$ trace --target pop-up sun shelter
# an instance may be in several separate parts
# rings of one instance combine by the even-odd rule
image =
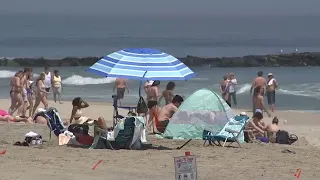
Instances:
[[[167,127],[163,135],[164,138],[177,139],[202,139],[204,130],[210,131],[212,134],[216,134],[221,131],[231,118],[235,116],[231,109],[221,97],[216,93],[206,89],[200,89],[187,98],[180,106],[178,111],[174,114]]]

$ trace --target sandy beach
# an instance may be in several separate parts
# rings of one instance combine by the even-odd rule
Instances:
[[[320,139],[320,131],[318,127],[320,114],[305,112],[278,111],[272,114],[278,116],[281,128],[297,135],[300,139],[291,146],[271,144],[243,144],[241,148],[203,147],[203,141],[193,140],[181,150],[174,149],[185,142],[184,141],[157,139],[153,136],[148,136],[148,141],[153,144],[151,149],[140,151],[121,150],[117,151],[107,150],[92,150],[59,146],[55,137],[50,144],[45,144],[43,148],[19,147],[11,145],[17,141],[22,141],[26,132],[33,131],[42,135],[44,140],[48,140],[49,131],[46,125],[33,125],[17,123],[0,123],[0,152],[6,149],[6,154],[0,155],[0,175],[2,180],[32,180],[39,178],[50,180],[62,179],[64,180],[95,179],[120,180],[124,179],[139,180],[153,180],[174,179],[174,170],[173,157],[184,155],[184,151],[190,151],[192,155],[197,155],[198,180],[239,179],[257,179],[261,180],[277,179],[290,180],[295,179],[294,174],[299,167],[302,171],[300,179],[320,179],[320,157],[319,153]],[[82,111],[88,117],[97,118],[102,115],[111,126],[113,106],[106,103],[89,103],[90,107]],[[64,119],[68,119],[72,108],[70,101],[59,104],[50,101],[49,105],[57,108]],[[10,100],[4,99],[0,101],[1,109],[8,109]],[[296,152],[296,154],[280,153],[284,149],[289,149]],[[99,160],[103,160],[96,169],[92,170],[93,165]],[[272,118],[263,118],[268,124]],[[244,110],[233,110],[236,114]],[[252,114],[247,112],[250,117]]]

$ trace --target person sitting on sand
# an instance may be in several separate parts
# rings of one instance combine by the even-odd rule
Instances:
[[[0,122],[9,122],[7,123],[14,122],[23,122],[33,124],[32,118],[30,118],[19,116],[14,117],[12,116],[7,112],[3,110],[0,110]]]
[[[105,130],[109,129],[107,126],[105,121],[103,117],[99,117],[98,120],[95,120],[88,117],[83,116],[82,113],[81,109],[89,107],[89,104],[86,102],[81,99],[83,98],[77,97],[75,98],[74,98],[72,102],[72,106],[73,106],[69,122],[66,123],[69,124],[80,124],[95,125],[100,128]]]
[[[269,111],[268,111],[264,104],[263,89],[261,86],[259,86],[255,88],[255,96],[253,97],[254,109],[253,113],[257,112],[257,111],[262,113],[263,111],[263,110],[267,113],[270,118],[271,115]]]
[[[171,103],[172,99],[174,96],[173,91],[175,87],[175,83],[170,81],[167,85],[166,88],[166,90],[162,92],[162,94],[159,99],[159,105],[163,97],[165,99],[165,103],[166,105]]]
[[[276,139],[276,134],[280,129],[279,124],[278,126],[279,121],[277,117],[274,117],[271,124],[270,124],[265,127],[265,131],[267,132],[267,136],[269,140],[271,143],[275,143]]]
[[[171,103],[164,106],[161,109],[158,116],[159,122],[160,123],[162,127],[167,127],[168,124],[174,113],[176,112],[183,101],[183,98],[179,95],[175,95],[173,98]]]
[[[258,138],[260,137],[264,137],[265,133],[264,128],[265,130],[265,125],[264,127],[261,123],[262,118],[263,120],[263,116],[261,112],[255,112],[252,118],[253,119],[250,119],[246,125],[245,130],[245,132],[248,134],[247,139],[248,137],[248,142],[252,142],[253,140]]]

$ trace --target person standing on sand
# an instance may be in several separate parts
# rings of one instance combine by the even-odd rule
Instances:
[[[165,99],[165,103],[166,105],[171,103],[172,99],[174,96],[173,91],[175,87],[175,83],[171,81],[167,84],[166,89],[166,90],[162,92],[162,95],[160,96],[158,104],[160,104],[160,103],[163,97]]]
[[[268,104],[269,105],[272,112],[274,112],[275,106],[275,91],[277,87],[278,89],[278,84],[272,73],[269,73],[268,75],[268,79],[266,88],[266,92],[267,96]]]
[[[50,88],[52,84],[51,85],[52,76],[51,78],[51,73],[48,66],[46,65],[44,68],[44,70],[45,78],[43,82],[44,82],[45,90],[47,92],[46,95],[47,97],[47,93],[51,92],[50,91]]]
[[[116,88],[117,90],[117,98],[119,102],[120,107],[121,105],[121,101],[124,97],[124,93],[127,88],[127,92],[129,93],[129,89],[127,84],[127,80],[123,78],[117,78],[114,85],[113,92],[114,92]]]
[[[267,109],[264,104],[263,89],[261,86],[259,86],[255,88],[255,94],[253,98],[254,108],[253,113],[258,112],[264,113],[262,112],[264,111],[268,114],[269,118],[271,115],[269,111]]]
[[[264,77],[263,79],[263,73],[264,72],[260,71],[257,73],[257,77],[254,79],[250,89],[250,94],[252,94],[252,92],[256,87],[260,86],[262,88],[261,92],[262,90],[262,95],[264,95],[266,91],[265,92],[266,85],[266,81]],[[254,93],[256,92],[255,90],[252,98],[253,106],[253,114],[255,109],[253,99],[258,95]]]
[[[18,110],[18,114],[22,116],[23,117],[25,117],[28,103],[28,91],[27,93],[28,85],[27,78],[31,73],[32,72],[31,69],[27,68],[24,68],[23,76],[22,76],[21,80],[22,90],[23,90],[22,94],[23,100],[23,104]]]
[[[54,75],[52,77],[52,81],[51,79],[53,91],[54,102],[55,101],[56,103],[57,97],[58,96],[59,103],[62,104],[61,98],[62,84],[61,75],[60,77],[59,72],[58,70],[54,70]]]
[[[234,73],[230,73],[229,76],[229,92],[228,101],[231,105],[231,97],[232,99],[234,104],[237,110],[237,106],[236,91],[237,79],[235,77]]]
[[[30,106],[26,109],[29,109],[29,117],[33,116],[32,115],[34,103],[33,102],[33,93],[34,95],[33,88],[32,89],[33,82],[32,80],[33,76],[31,72],[27,77],[27,97],[29,105]]]
[[[22,91],[23,86],[21,84],[21,79],[23,75],[23,71],[18,71],[11,80],[10,82],[11,88],[10,93],[11,101],[11,105],[8,111],[9,115],[10,115],[14,114],[16,110],[20,108],[23,104],[23,99],[22,95],[23,89]]]
[[[147,104],[149,111],[149,118],[146,124],[147,130],[149,132],[155,131],[153,129],[154,126],[153,121],[154,115],[153,115],[156,111],[158,107],[159,89],[160,81],[156,80],[155,80],[150,88],[148,88],[147,95]]]
[[[35,103],[33,109],[33,113],[31,114],[34,114],[36,110],[40,103],[41,101],[43,104],[46,111],[48,108],[47,94],[50,92],[46,91],[45,85],[44,83],[45,77],[45,73],[41,73],[39,77],[36,82],[36,88],[37,86],[36,93],[36,98]]]
[[[220,90],[222,98],[226,101],[226,102],[231,108],[231,103],[229,101],[229,87],[228,76],[223,76],[223,79],[220,84]]]

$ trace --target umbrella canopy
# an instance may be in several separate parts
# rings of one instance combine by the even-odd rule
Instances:
[[[162,52],[158,50],[146,48],[132,48],[128,49],[125,49],[115,52],[104,57],[100,60],[91,66],[87,71],[103,76],[110,77],[116,77],[129,79],[150,80],[186,80],[195,76],[195,73],[190,69],[183,63],[176,58],[168,54]]]

